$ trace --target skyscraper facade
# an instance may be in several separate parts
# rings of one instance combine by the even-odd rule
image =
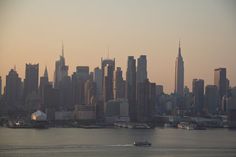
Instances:
[[[120,67],[117,67],[116,71],[114,71],[114,81],[113,86],[114,84],[113,91],[114,99],[125,98],[125,82],[123,78],[122,71]]]
[[[72,78],[72,94],[73,104],[76,105],[81,105],[85,104],[85,83],[89,78],[89,67],[87,66],[77,66],[76,68],[76,72],[73,73]]]
[[[175,66],[175,94],[180,95],[178,96],[183,96],[184,94],[184,62],[181,54],[181,50],[180,43],[179,44],[178,55],[176,59]]]
[[[214,72],[214,85],[216,85],[218,90],[219,99],[218,103],[219,101],[219,108],[221,108],[221,104],[223,96],[225,96],[227,93],[227,84],[229,84],[227,80],[226,73],[226,68],[217,68],[219,69],[215,69]]]
[[[212,114],[216,114],[218,109],[218,95],[217,86],[215,85],[207,85],[205,88],[205,102],[208,113]]]
[[[14,109],[12,108],[19,104],[19,100],[20,100],[22,95],[21,94],[21,78],[19,78],[18,73],[13,69],[11,69],[6,77],[6,84],[5,91],[6,101],[9,109]]]
[[[26,99],[29,95],[33,93],[37,93],[38,91],[38,87],[39,71],[39,64],[26,64],[25,72],[24,89],[24,99]]]
[[[137,60],[137,72],[136,76],[137,74],[136,79],[137,83],[142,82],[144,82],[147,78],[147,62],[146,55],[141,55]]]
[[[154,112],[155,106],[156,87],[156,84],[154,83],[150,83],[148,79],[147,79],[142,82],[137,83],[137,121],[140,122],[147,122],[151,120]]]
[[[113,75],[115,68],[115,59],[108,59],[110,58],[105,59],[101,58],[101,63],[102,77],[102,81],[104,84],[105,69],[106,66],[110,66],[109,67],[110,72],[112,72],[112,74],[111,78],[113,82]],[[103,85],[102,85],[103,87],[105,86]],[[103,90],[104,92],[104,89]]]
[[[72,103],[72,84],[71,77],[69,76],[64,77],[61,81],[60,81],[58,89],[59,89],[60,97],[59,96],[60,100],[60,103],[59,110],[64,111],[70,111],[74,109],[74,105]]]
[[[134,56],[128,56],[127,70],[126,73],[126,97],[128,100],[129,108],[129,112],[130,120],[132,121],[136,121],[137,117],[136,116],[136,59],[135,61]]]
[[[45,111],[44,99],[45,93],[45,87],[49,84],[48,75],[47,67],[45,67],[44,75],[41,77],[40,78],[39,92],[41,101],[40,109],[44,111]]]
[[[104,72],[103,87],[103,94],[104,102],[108,102],[106,101],[111,100],[114,98],[113,91],[113,76],[114,70],[112,65],[106,65],[104,68]]]
[[[193,99],[194,107],[194,112],[197,114],[202,114],[204,110],[204,80],[200,79],[193,79],[192,86]]]
[[[102,74],[102,70],[98,67],[97,66],[94,70],[94,75],[93,79],[96,84],[96,95],[97,99],[101,100],[102,98],[102,91],[103,93],[102,82],[103,77]]]
[[[85,83],[85,90],[84,88],[85,92],[85,105],[95,105],[96,101],[96,84],[91,77],[90,79],[88,79]]]

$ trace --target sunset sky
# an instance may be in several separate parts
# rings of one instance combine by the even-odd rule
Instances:
[[[11,68],[15,66],[21,78],[24,78],[25,63],[40,63],[40,77],[43,73],[45,66],[48,66],[49,78],[52,82],[55,68],[55,63],[61,53],[61,46],[62,40],[64,41],[66,64],[69,65],[69,74],[75,71],[75,67],[81,65],[89,65],[91,70],[100,65],[101,57],[107,57],[107,48],[109,47],[110,57],[116,58],[116,66],[121,66],[125,75],[127,63],[127,56],[133,55],[137,58],[140,54],[146,54],[148,62],[148,75],[151,81],[164,85],[165,92],[169,93],[173,91],[174,87],[174,73],[175,61],[178,50],[178,41],[181,40],[182,53],[185,65],[185,84],[191,89],[192,78],[200,78],[205,80],[205,84],[213,84],[213,73],[215,68],[226,67],[231,86],[236,86],[236,1],[232,0],[0,0],[0,75],[5,86],[5,78]]]

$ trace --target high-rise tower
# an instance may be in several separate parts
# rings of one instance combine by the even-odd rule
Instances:
[[[214,72],[214,84],[217,86],[220,98],[220,101],[225,94],[226,96],[227,90],[227,83],[226,68],[217,68],[219,69],[215,69]]]
[[[180,41],[179,43],[178,56],[177,56],[175,64],[175,93],[180,96],[183,96],[184,94],[184,63],[181,53]]]
[[[204,106],[204,80],[200,79],[193,79],[192,86],[193,99],[194,103],[193,101],[194,105],[195,113],[200,114],[204,113],[203,112]]]
[[[113,76],[114,81],[113,85],[114,87],[113,86],[113,91],[114,95],[113,93],[115,99],[124,98],[125,98],[125,82],[122,75],[123,71],[122,73],[121,67],[117,67],[116,71],[114,71],[114,78]]]
[[[136,61],[134,57],[135,56],[128,56],[127,70],[126,73],[126,98],[128,99],[129,107],[129,116],[131,121],[135,121],[137,120],[136,113]]]
[[[60,83],[63,79],[64,78],[68,76],[68,66],[65,65],[64,50],[64,46],[62,42],[62,55],[61,55],[59,60],[56,61],[55,66],[54,81],[54,87],[58,88]]]
[[[36,93],[38,92],[38,86],[39,70],[39,64],[26,64],[25,72],[24,89],[24,98],[25,98],[29,95],[33,93],[33,92]]]
[[[137,83],[138,83],[146,81],[147,77],[147,62],[146,55],[141,55],[137,60],[137,72],[136,76],[137,74],[136,78],[137,80],[136,79]]]
[[[21,99],[21,93],[20,95],[21,87],[21,79],[18,75],[18,74],[15,69],[11,69],[6,77],[6,85],[5,90],[6,102],[10,109],[12,109],[18,104],[20,99]]]

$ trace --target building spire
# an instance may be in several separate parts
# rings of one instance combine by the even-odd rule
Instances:
[[[44,73],[44,77],[48,77],[48,74],[47,67],[46,65]]]
[[[181,57],[181,42],[179,38],[179,43],[178,56]]]
[[[62,57],[64,57],[64,44],[62,39]]]

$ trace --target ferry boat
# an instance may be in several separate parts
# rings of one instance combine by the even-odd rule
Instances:
[[[145,146],[150,147],[152,144],[150,142],[146,141],[135,141],[134,144],[134,146]]]

